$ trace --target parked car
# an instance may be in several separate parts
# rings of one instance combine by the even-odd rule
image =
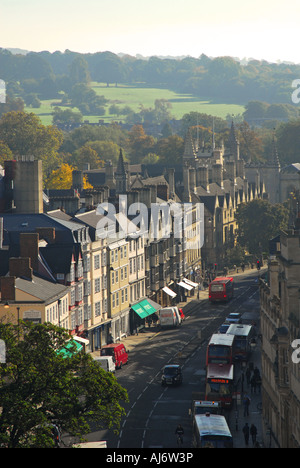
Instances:
[[[169,385],[178,385],[182,384],[183,379],[181,366],[180,365],[170,364],[171,365],[167,365],[164,367],[161,382],[162,386]]]
[[[176,327],[181,324],[182,320],[180,314],[180,313],[177,307],[166,307],[161,309],[160,310],[160,324],[162,328],[169,328]]]
[[[100,357],[95,357],[94,359],[98,364],[101,368],[102,367],[105,371],[114,373],[116,369],[115,361],[112,356],[98,356]]]

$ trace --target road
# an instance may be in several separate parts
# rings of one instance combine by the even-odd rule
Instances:
[[[183,448],[192,448],[192,429],[189,411],[191,403],[192,393],[204,391],[205,373],[205,360],[206,346],[210,337],[224,321],[229,312],[247,312],[258,317],[259,301],[257,274],[235,277],[235,297],[230,303],[213,305],[206,301],[192,301],[186,308],[186,319],[179,329],[162,330],[151,339],[136,346],[130,353],[130,363],[117,372],[116,376],[119,383],[127,389],[130,401],[125,407],[126,415],[122,421],[119,435],[115,435],[110,431],[99,431],[93,426],[87,440],[107,440],[107,448],[176,448],[175,430],[179,422],[185,429]],[[169,363],[180,363],[183,367],[183,384],[178,387],[161,387],[161,376],[162,368]]]

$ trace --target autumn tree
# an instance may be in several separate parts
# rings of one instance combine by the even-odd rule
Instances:
[[[130,156],[129,155],[131,163],[138,163],[149,153],[153,152],[153,148],[155,143],[154,137],[146,134],[142,125],[134,125],[129,133],[127,142]]]
[[[46,188],[51,189],[70,189],[72,186],[72,176],[73,170],[77,169],[66,163],[61,165],[61,167],[53,171],[52,172],[49,177],[46,181]],[[84,183],[83,188],[86,189],[93,188],[85,175],[83,178]]]
[[[90,431],[90,424],[95,423],[99,429],[119,429],[121,417],[125,414],[122,404],[128,400],[127,392],[117,381],[114,375],[105,371],[86,353],[73,351],[67,357],[58,352],[66,346],[70,339],[69,334],[63,329],[50,324],[26,324],[21,322],[17,325],[0,323],[0,339],[6,343],[6,363],[0,366],[0,448],[51,448],[55,446],[51,429],[54,425],[59,427],[61,432],[82,441]]]
[[[155,152],[160,156],[160,162],[168,164],[180,164],[182,160],[182,155],[184,151],[184,140],[177,135],[172,135],[167,138],[163,138],[158,141],[155,148]]]

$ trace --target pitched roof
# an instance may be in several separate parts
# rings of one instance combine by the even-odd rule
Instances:
[[[35,297],[41,301],[46,303],[50,303],[66,294],[68,288],[63,285],[45,280],[34,275],[32,281],[22,278],[16,278],[16,288]]]

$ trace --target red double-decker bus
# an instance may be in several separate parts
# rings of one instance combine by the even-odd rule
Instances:
[[[211,401],[211,400],[220,402],[222,407],[231,407],[233,402],[234,386],[234,365],[230,364],[209,364],[207,367],[206,380],[206,384],[205,399]]]
[[[222,408],[226,407],[229,408],[232,404],[233,400],[234,388],[234,366],[231,364],[208,364],[206,371],[206,380],[205,399],[208,400],[220,401]]]
[[[209,302],[226,302],[233,298],[234,294],[234,282],[233,277],[217,277],[210,283],[209,288]]]
[[[233,350],[234,345],[235,335],[223,334],[213,334],[211,337],[207,347],[206,361],[206,365],[213,364],[233,364],[234,356],[234,348]]]

